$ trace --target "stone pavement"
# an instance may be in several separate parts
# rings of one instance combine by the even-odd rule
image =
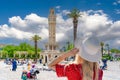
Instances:
[[[22,66],[18,66],[16,71],[11,71],[11,65],[7,65],[1,68],[0,69],[0,80],[21,80],[21,76],[23,69],[23,67],[26,67],[26,65]],[[53,71],[48,71],[47,68],[40,65],[38,65],[36,66],[40,69],[40,73],[38,74],[37,75],[37,80],[66,80],[66,78],[59,78],[57,77],[55,72]],[[2,66],[1,64],[0,66]]]

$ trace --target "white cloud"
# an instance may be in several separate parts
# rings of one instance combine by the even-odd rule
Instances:
[[[1,33],[0,37],[8,37],[8,38],[10,37],[20,39],[28,39],[35,33],[39,33],[41,32],[42,37],[46,38],[42,35],[43,33],[46,37],[47,32],[45,35],[43,32],[43,31],[46,32],[48,31],[48,19],[44,17],[41,17],[36,14],[31,13],[30,15],[25,15],[27,16],[23,19],[19,16],[14,16],[10,18],[9,19],[10,26],[6,25],[8,24],[2,25],[0,27],[0,33]]]
[[[48,33],[49,33],[47,28],[42,28],[40,31],[40,33],[38,35],[42,37],[42,39],[47,39],[48,37]]]
[[[47,24],[48,23],[48,19],[47,18],[38,16],[37,14],[31,13],[31,14],[26,16],[25,18],[26,22],[31,23],[31,21],[33,25],[33,23],[38,24]]]
[[[63,41],[63,37],[65,40],[66,37],[64,33],[58,33],[56,34],[56,38],[57,40],[55,41],[60,42],[58,41]]]
[[[39,16],[37,14],[33,13],[32,13],[28,15],[23,19],[19,16],[14,16],[10,18],[9,17],[9,21],[10,25],[4,24],[5,25],[0,25],[0,36],[2,39],[7,38],[11,38],[11,37],[15,39],[21,39],[19,40],[28,39],[28,40],[35,34],[37,34],[42,37],[42,39],[40,43],[40,45],[46,43],[47,43],[48,39],[48,18]],[[120,36],[120,27],[119,29],[120,22],[119,20],[114,22],[111,20],[109,18],[102,10],[95,11],[93,10],[90,10],[82,12],[82,17],[79,18],[78,27],[78,37],[80,37],[88,33],[91,33],[96,35],[102,41],[113,42],[115,43],[116,41],[116,44],[109,44],[117,47],[118,47],[117,42],[118,44],[117,40],[120,40],[119,38]],[[72,42],[73,40],[73,26],[72,19],[69,18],[65,19],[62,17],[69,12],[68,10],[64,10],[60,12],[62,13],[57,13],[56,29],[56,41],[62,44],[58,44],[60,45],[66,45],[64,44],[67,40],[68,41]]]
[[[111,40],[114,41],[115,39],[120,37],[120,31],[119,33],[120,27],[119,29],[120,21],[113,22],[113,21],[109,19],[107,15],[101,11],[97,11],[89,10],[91,11],[83,12],[84,13],[82,17],[80,18],[79,19],[78,34],[79,36],[80,34],[84,35],[90,32],[93,34],[94,34],[102,41],[109,42],[110,44]],[[119,47],[118,45],[115,46]],[[111,43],[110,45],[112,45]]]
[[[0,37],[8,37],[7,32],[9,29],[8,25],[6,24],[2,25],[0,27]]]
[[[12,27],[10,28],[9,26],[5,25],[1,26],[0,27],[0,37],[10,38],[21,39],[26,39],[30,38],[31,35],[32,37],[32,33],[28,33],[28,32],[21,31]]]
[[[79,32],[82,32],[84,34],[87,32],[99,33],[97,34],[102,33],[103,35],[104,31],[106,31],[108,28],[109,30],[109,25],[113,24],[112,23],[112,21],[108,19],[108,18],[105,13],[104,15],[102,11],[97,11],[99,12],[95,11],[89,10],[91,11],[83,12],[83,14],[81,18],[79,18]]]
[[[9,20],[10,26],[20,30],[30,32],[34,32],[39,33],[39,30],[42,28],[47,28],[48,26],[48,19],[47,18],[38,16],[37,14],[32,13],[28,15],[25,15],[27,16],[23,19],[19,16],[15,16],[11,18],[9,18]]]
[[[26,27],[25,21],[20,18],[20,16],[14,16],[11,18],[9,18],[9,23],[10,23],[12,27],[22,27],[22,28]]]
[[[14,37],[18,39],[23,39],[21,40],[26,39],[30,39],[30,38],[32,35],[32,33],[21,31],[14,28],[11,28],[11,32],[9,32],[9,35],[12,37]]]

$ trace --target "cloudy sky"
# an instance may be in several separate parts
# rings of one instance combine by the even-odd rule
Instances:
[[[78,26],[78,37],[83,36],[83,34],[87,34],[91,33],[97,35],[100,40],[110,45],[110,48],[118,48],[120,49],[120,6],[120,0],[0,0],[0,44],[18,44],[21,42],[27,42],[31,44],[33,44],[32,40],[31,42],[31,37],[35,34],[37,34],[42,37],[42,40],[38,43],[39,47],[44,48],[43,44],[47,43],[48,39],[48,17],[50,8],[54,8],[57,18],[56,31],[56,35],[57,39],[56,40],[62,48],[66,43],[68,41],[72,42],[73,38],[73,28],[72,19],[67,16],[67,15],[72,9],[76,8],[80,10],[82,15],[81,16],[79,19]]]

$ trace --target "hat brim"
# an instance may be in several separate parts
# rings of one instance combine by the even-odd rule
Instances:
[[[101,55],[100,51],[96,52],[96,54],[92,55],[91,55],[87,52],[86,51],[84,48],[83,46],[82,48],[83,44],[79,49],[80,49],[80,52],[78,54],[84,59],[91,62],[97,62],[101,59]]]
[[[100,47],[99,49],[96,53],[95,51],[95,54],[91,54],[85,50],[84,45],[83,39],[79,40],[81,39],[77,39],[75,43],[75,47],[79,49],[79,53],[78,54],[84,59],[91,62],[96,62],[100,61],[100,60],[102,56],[101,57]],[[93,36],[93,38],[94,38],[94,37]],[[86,45],[86,47],[87,47],[87,46]]]

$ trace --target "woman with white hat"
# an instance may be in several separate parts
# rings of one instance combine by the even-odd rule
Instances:
[[[75,48],[70,51],[66,53],[65,53],[54,60],[48,65],[49,67],[50,68],[56,71],[57,76],[60,77],[67,77],[68,80],[102,80],[103,72],[99,67],[98,63],[101,58],[100,49],[99,42],[96,37],[92,36],[82,39],[77,39],[75,43],[75,47],[77,48]],[[66,64],[61,64],[59,63],[67,58],[67,57],[74,56],[75,54],[75,59],[72,63]]]

